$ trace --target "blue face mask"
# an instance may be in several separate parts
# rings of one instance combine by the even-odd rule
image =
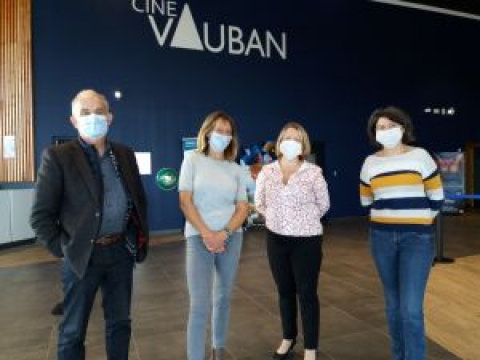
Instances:
[[[108,126],[107,119],[105,115],[93,114],[83,115],[77,118],[77,128],[81,136],[91,139],[96,140],[103,137],[107,134],[108,130]]]
[[[296,159],[301,155],[302,151],[302,147],[301,143],[295,140],[289,139],[285,139],[287,140],[283,140],[280,144],[279,149],[282,154],[288,161],[292,161]]]
[[[224,135],[213,131],[210,135],[209,140],[209,144],[212,150],[216,152],[217,153],[223,153],[230,143],[232,139],[232,136],[228,135]]]
[[[403,136],[403,130],[399,127],[393,127],[393,128],[382,130],[376,130],[376,141],[381,144],[384,148],[391,149],[395,148],[396,146],[400,144]]]

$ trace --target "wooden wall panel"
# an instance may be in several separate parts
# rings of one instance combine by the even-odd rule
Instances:
[[[0,182],[29,182],[34,180],[34,159],[32,83],[31,0],[0,0],[0,121]],[[4,149],[4,142],[5,136],[15,136],[15,158],[5,158]]]

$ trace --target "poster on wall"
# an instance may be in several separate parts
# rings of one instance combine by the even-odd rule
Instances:
[[[197,138],[195,137],[183,137],[182,140],[182,149],[184,154],[187,151],[189,151],[197,149]]]
[[[6,159],[12,159],[16,157],[15,144],[15,136],[11,135],[7,135],[3,137],[3,158]]]
[[[254,203],[254,197],[256,185],[256,179],[261,169],[264,165],[272,162],[276,159],[275,152],[275,143],[272,141],[264,141],[264,142],[243,146],[241,150],[239,162],[242,167],[245,171],[247,179],[247,193],[249,205],[249,212],[243,228],[261,227],[265,225],[265,220],[262,215],[257,212]]]
[[[463,200],[453,199],[451,195],[459,195],[465,193],[465,173],[464,152],[440,152],[435,154],[436,159],[438,164],[439,170],[443,185],[445,194],[445,200],[441,210],[445,214],[459,214],[463,213],[464,204]]]
[[[134,152],[135,156],[139,170],[140,174],[143,175],[151,175],[152,173],[152,168],[151,153],[149,152]]]

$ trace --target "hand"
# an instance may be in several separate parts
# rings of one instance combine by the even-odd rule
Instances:
[[[208,231],[201,233],[202,240],[208,251],[209,250],[212,253],[216,246],[215,237],[214,238],[215,233],[212,231],[208,230]]]
[[[223,231],[218,231],[214,232],[212,231],[208,231],[201,234],[203,242],[207,249],[209,251],[213,253],[220,253],[224,251],[225,251],[225,243],[226,235],[222,236]]]
[[[221,230],[216,232],[215,231],[214,236],[215,242],[217,245],[214,252],[219,253],[221,253],[225,251],[226,249],[226,240],[229,238],[224,230]]]
[[[205,245],[208,250],[213,253],[221,253],[225,251],[225,242],[227,238],[225,231],[221,230],[220,231],[204,233],[202,234],[202,238]]]

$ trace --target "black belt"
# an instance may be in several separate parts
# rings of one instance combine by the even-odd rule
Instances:
[[[113,234],[108,234],[96,239],[95,244],[97,245],[106,246],[125,240],[125,234],[123,233],[111,233]]]

